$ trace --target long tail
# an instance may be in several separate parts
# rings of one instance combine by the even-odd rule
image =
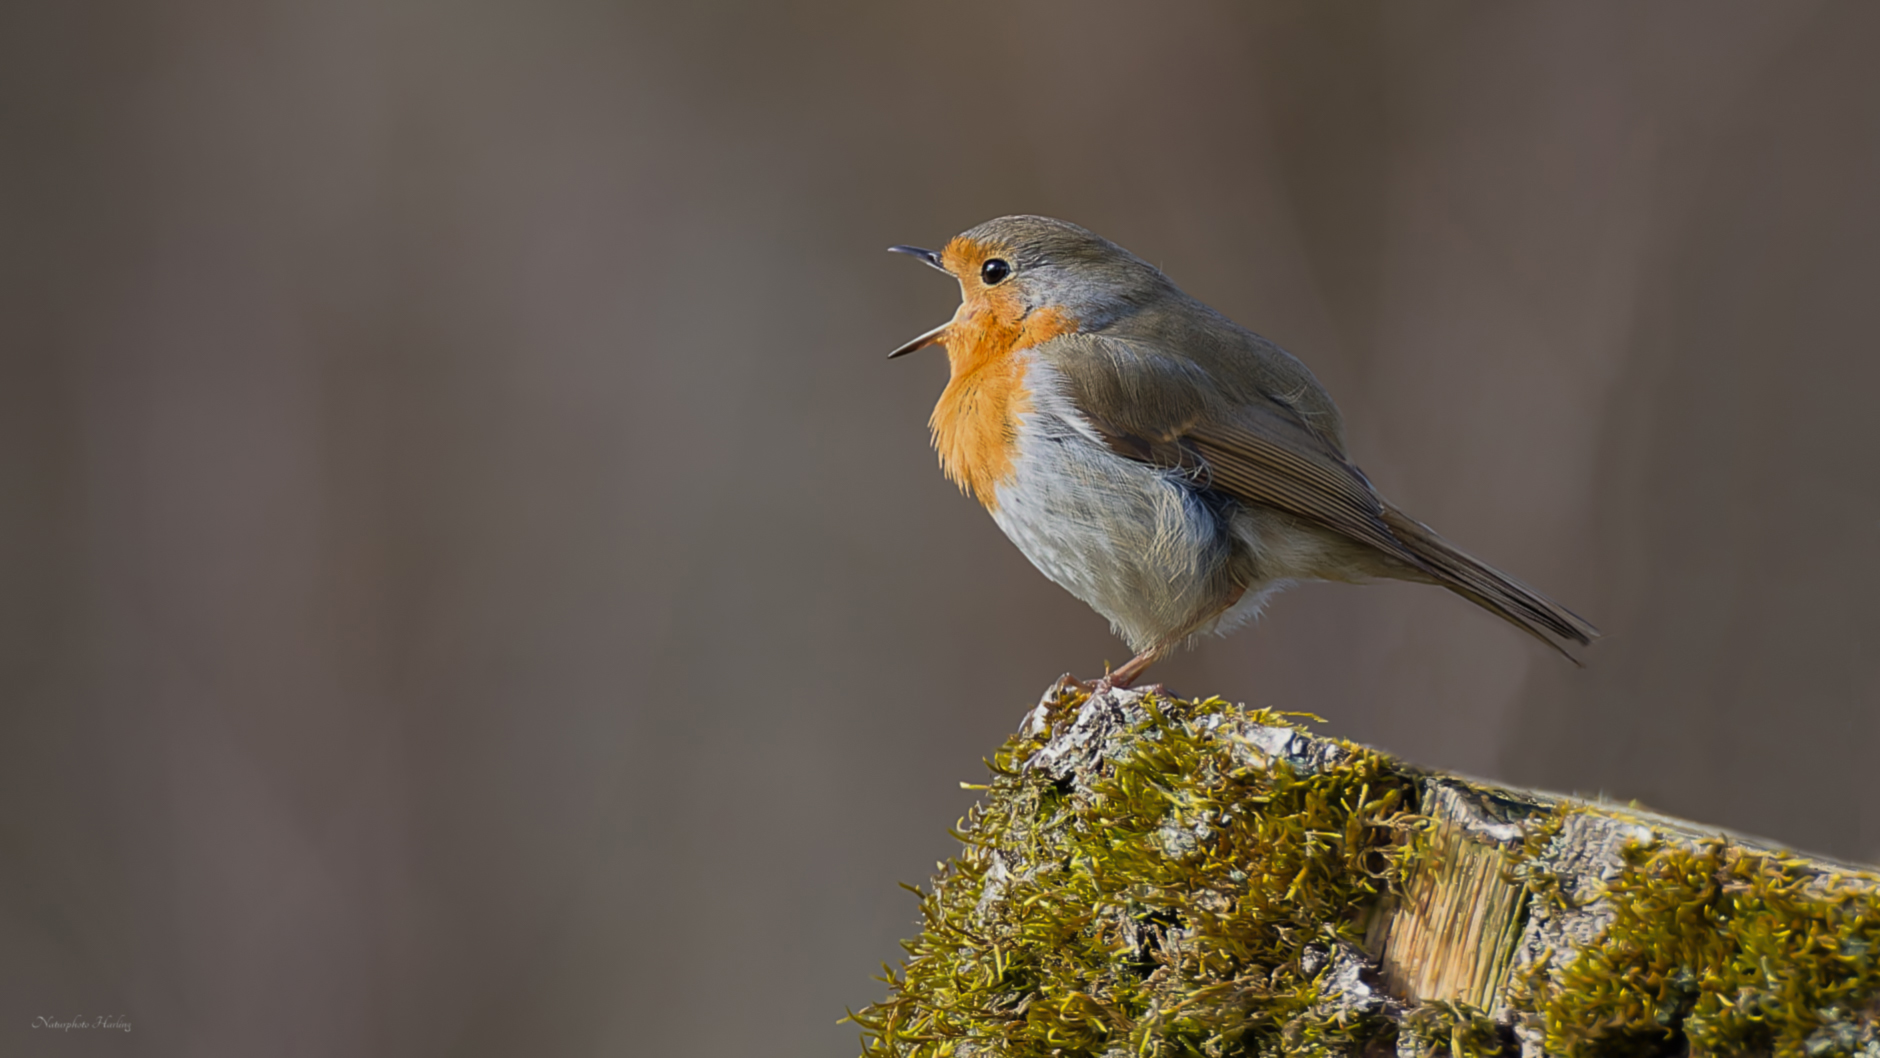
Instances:
[[[1433,573],[1437,582],[1515,625],[1580,665],[1579,660],[1562,646],[1561,639],[1586,646],[1602,634],[1591,623],[1516,580],[1461,551],[1426,526],[1386,503],[1382,511],[1382,519],[1393,535]]]

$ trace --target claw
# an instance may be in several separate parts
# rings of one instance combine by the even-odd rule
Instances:
[[[1067,672],[1060,676],[1045,693],[1043,701],[1054,702],[1064,697],[1067,692],[1074,689],[1089,694],[1096,693],[1097,683],[1080,680],[1074,677],[1072,673]]]
[[[1080,691],[1087,695],[1095,694],[1095,685],[1077,679],[1070,673],[1065,673],[1048,688],[1034,708],[1027,715],[1020,729],[1021,734],[1030,737],[1041,735],[1049,728],[1049,718],[1054,709],[1073,691]]]

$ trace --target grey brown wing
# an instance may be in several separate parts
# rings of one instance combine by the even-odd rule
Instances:
[[[1385,519],[1385,506],[1360,471],[1336,453],[1325,450],[1310,433],[1263,409],[1244,409],[1233,420],[1198,423],[1183,438],[1205,465],[1212,486],[1238,499],[1272,507],[1323,526],[1434,575],[1427,565],[1394,535]]]
[[[1424,570],[1424,563],[1395,537],[1384,519],[1384,505],[1362,473],[1345,458],[1333,440],[1316,430],[1279,397],[1223,402],[1213,379],[1195,363],[1137,342],[1090,335],[1050,342],[1040,350],[1069,384],[1071,402],[1113,450],[1133,460],[1182,470],[1202,484],[1240,500],[1274,508],[1321,525]]]
[[[1181,470],[1201,487],[1216,490],[1236,500],[1278,509],[1378,550],[1514,624],[1566,654],[1549,635],[1584,644],[1599,634],[1588,622],[1512,578],[1470,556],[1381,499],[1366,478],[1329,437],[1313,429],[1278,398],[1223,404],[1196,365],[1135,343],[1088,339],[1054,351],[1053,363],[1070,384],[1072,402],[1114,452],[1138,461]]]
[[[1585,645],[1600,634],[1590,623],[1528,586],[1457,548],[1434,531],[1380,499],[1357,468],[1336,454],[1303,450],[1286,440],[1263,436],[1243,418],[1226,424],[1208,424],[1189,433],[1189,438],[1216,486],[1237,497],[1272,506],[1315,522],[1383,552],[1430,576],[1434,581],[1512,623],[1579,663],[1549,635]]]

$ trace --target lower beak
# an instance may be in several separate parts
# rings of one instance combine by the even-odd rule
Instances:
[[[947,328],[952,324],[951,320],[923,334],[888,354],[889,359],[897,358],[913,352],[932,344],[943,341]]]

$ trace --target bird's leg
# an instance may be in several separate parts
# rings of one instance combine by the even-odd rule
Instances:
[[[1153,647],[1138,654],[1116,670],[1107,674],[1096,683],[1097,689],[1129,689],[1149,666],[1162,658],[1173,649],[1173,645],[1166,645],[1158,649]],[[1239,602],[1246,589],[1235,590],[1232,597],[1193,627],[1206,627]],[[1162,684],[1153,684],[1138,689],[1155,694],[1165,694],[1166,690]]]
[[[1075,689],[1094,696],[1113,689],[1132,689],[1134,682],[1152,664],[1167,653],[1152,649],[1138,654],[1120,667],[1093,681],[1079,680],[1070,673],[1064,673],[1047,691],[1041,701],[1048,703],[1057,701],[1068,691]],[[1166,693],[1162,684],[1153,684],[1139,689],[1157,694]]]
[[[1098,681],[1098,686],[1117,689],[1127,689],[1152,664],[1162,656],[1157,651],[1145,651],[1138,654],[1119,668],[1107,674]]]

